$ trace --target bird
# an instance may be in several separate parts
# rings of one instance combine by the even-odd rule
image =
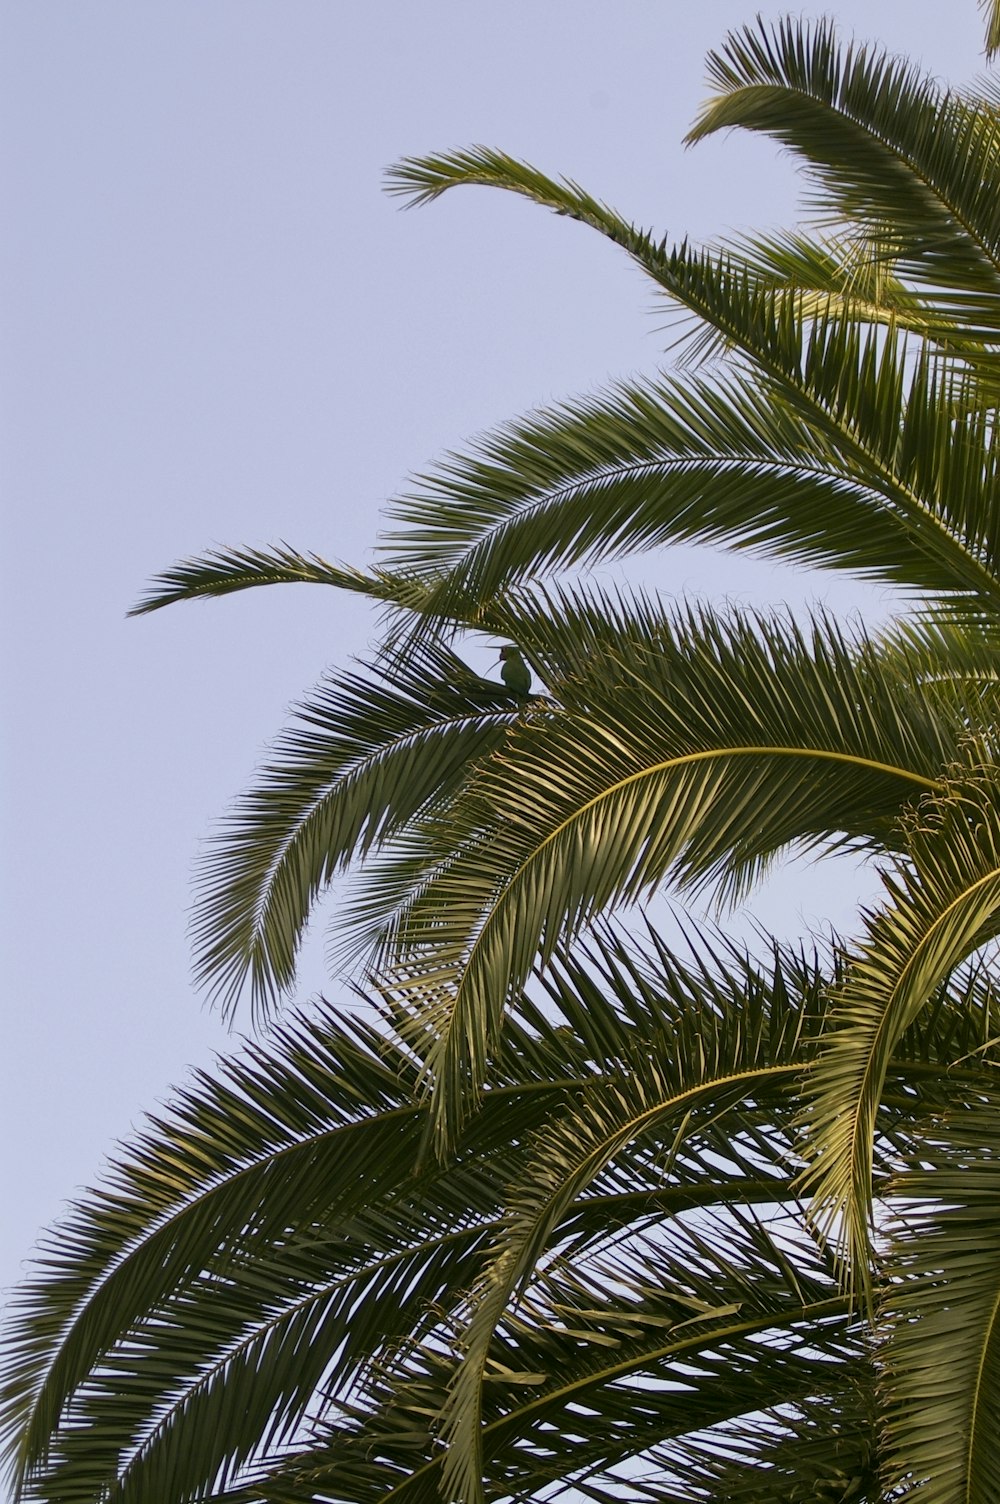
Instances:
[[[500,650],[499,660],[502,664],[501,677],[505,686],[514,694],[521,698],[527,698],[531,690],[531,672],[524,660],[520,651],[516,646],[508,645]]]

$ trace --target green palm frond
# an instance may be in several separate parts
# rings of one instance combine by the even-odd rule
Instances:
[[[826,1253],[786,1251],[772,1209],[790,1194],[783,1134],[795,1109],[782,1084],[804,1044],[822,1028],[821,975],[814,966],[776,954],[771,971],[729,950],[684,967],[654,940],[638,964],[607,938],[589,956],[558,964],[546,977],[547,1005],[528,1019],[544,1040],[548,1007],[557,1007],[557,1035],[594,1063],[591,1083],[581,1082],[527,1141],[527,1158],[518,1166],[512,1214],[496,1227],[497,1255],[521,1224],[520,1200],[547,1202],[547,1241],[557,1253],[538,1262],[529,1288],[489,1337],[482,1404],[486,1475],[492,1497],[513,1487],[530,1492],[559,1478],[577,1487],[596,1471],[675,1436],[800,1398],[831,1379],[831,1362],[845,1358],[847,1308]],[[376,1372],[362,1412],[355,1411],[308,1457],[299,1457],[286,1487],[265,1491],[275,1498],[327,1497],[419,1499],[437,1497],[436,1412],[445,1406],[458,1355],[466,1374],[474,1337],[455,1326],[445,1350],[426,1341]],[[797,1338],[760,1347],[756,1338],[811,1302],[823,1307],[825,1325],[810,1352]],[[744,1070],[741,1092],[733,1066],[754,1063],[761,1073]],[[760,1218],[725,1207],[766,1206]],[[674,1363],[685,1382],[670,1382]]]
[[[556,689],[563,708],[558,716],[527,716],[510,732],[501,756],[486,760],[437,830],[432,818],[401,845],[401,857],[368,865],[352,917],[372,934],[390,910],[396,916],[382,932],[380,960],[406,962],[437,1037],[429,1057],[442,1133],[456,1124],[482,1074],[510,987],[519,988],[539,953],[544,959],[608,905],[637,900],[666,879],[690,885],[714,881],[737,893],[783,847],[850,842],[891,842],[900,809],[937,785],[938,769],[953,756],[962,727],[947,696],[884,671],[876,656],[843,639],[829,623],[816,622],[810,638],[781,620],[700,612],[661,623],[643,642],[639,628]],[[400,890],[413,896],[399,907]]]
[[[892,237],[873,228],[855,226],[840,235],[811,236],[793,232],[765,235],[740,235],[726,242],[726,248],[765,285],[782,289],[794,297],[797,316],[805,321],[839,318],[911,333],[947,354],[959,357],[980,384],[983,406],[996,405],[1000,370],[993,331],[979,332],[964,319],[958,319],[947,297],[942,304],[928,289],[913,289],[897,273]],[[730,344],[709,325],[705,323],[691,330],[679,348],[682,356],[688,352],[695,358],[729,350]]]
[[[463,184],[502,188],[592,227],[624,250],[668,303],[685,369],[533,414],[448,457],[393,504],[384,565],[366,572],[288,547],[215,549],[160,574],[131,614],[271,583],[323,583],[380,605],[384,642],[368,661],[325,679],[300,707],[202,863],[194,929],[200,977],[229,1010],[245,992],[261,1017],[293,986],[299,940],[322,891],[343,872],[354,880],[338,926],[382,981],[360,1017],[338,1020],[324,1002],[186,1087],[69,1214],[10,1310],[0,1416],[19,1504],[440,1504],[440,1499],[875,1504],[916,1491],[931,1504],[990,1504],[1000,1493],[1000,1222],[997,1217],[1000,1008],[989,944],[1000,935],[1000,423],[1000,96],[950,93],[877,49],[838,45],[832,25],[789,21],[736,32],[709,60],[714,91],[689,140],[735,126],[767,134],[804,162],[829,234],[749,237],[717,248],[662,242],[577,186],[485,147],[398,163],[389,189],[418,204]],[[681,541],[862,574],[916,600],[917,612],[873,638],[825,619],[664,608],[654,596],[537,583],[539,576]],[[754,956],[683,922],[634,942],[602,916],[665,885],[733,901],[783,852],[850,850],[881,857],[886,898],[857,942],[810,955],[758,939]],[[463,632],[517,644],[541,690],[519,698],[472,672],[458,654]],[[987,0],[987,51],[1000,50],[1000,4]]]
[[[661,967],[656,944],[642,957],[608,932],[586,961],[564,963],[545,978],[545,1006],[524,1000],[523,1023],[510,1024],[494,1061],[489,1097],[448,1164],[419,1162],[426,1108],[414,1104],[419,1060],[392,1038],[405,1013],[389,998],[382,1027],[336,1021],[329,1012],[295,1023],[221,1068],[217,1081],[199,1074],[168,1117],[155,1121],[114,1169],[110,1182],[83,1202],[51,1242],[44,1264],[11,1310],[3,1413],[25,1499],[50,1497],[57,1478],[60,1501],[93,1500],[116,1479],[114,1499],[185,1498],[219,1474],[230,1480],[282,1445],[325,1402],[349,1402],[353,1386],[380,1352],[384,1360],[433,1312],[461,1299],[502,1219],[503,1181],[514,1178],[533,1135],[559,1111],[576,1111],[577,1094],[657,1031],[673,1050],[698,1051],[697,1009],[756,994],[756,1027],[791,1055],[802,1028],[815,1028],[802,1003],[817,997],[816,967],[776,957],[770,975],[735,957]],[[577,1235],[724,1199],[775,1197],[788,1176],[763,1162],[752,1135],[728,1152],[728,1176],[719,1179],[714,1161],[726,1140],[709,1126],[701,1161],[678,1178],[635,1163],[628,1186],[607,1178],[572,1215]]]
[[[83,1204],[53,1242],[45,1265],[13,1311],[5,1422],[18,1443],[22,1499],[137,1504],[151,1497],[188,1501],[437,1499],[442,1461],[441,1428],[459,1414],[455,1359],[471,1351],[465,1297],[516,1248],[524,1275],[489,1336],[482,1406],[487,1491],[531,1496],[561,1479],[598,1497],[638,1459],[655,1479],[683,1460],[689,1480],[733,1450],[744,1469],[756,1457],[768,1480],[796,1435],[812,1435],[811,1477],[839,1477],[845,1456],[868,1456],[870,1433],[823,1448],[808,1415],[818,1396],[832,1417],[868,1374],[865,1344],[827,1246],[808,1237],[790,1178],[798,1159],[794,1096],[783,1087],[804,1069],[825,1028],[827,975],[815,962],[776,950],[768,965],[690,933],[692,959],[683,963],[652,933],[642,949],[606,930],[574,958],[557,959],[499,1039],[483,1104],[447,1164],[419,1159],[427,1108],[414,1103],[420,1061],[394,1041],[407,1001],[388,999],[382,1028],[338,1022],[328,1013],[296,1023],[193,1085],[118,1165],[113,1183]],[[929,1016],[892,1073],[880,1183],[911,1141],[926,1086],[941,1111],[952,1101],[940,1060],[976,1047],[983,999]]]
[[[507,1308],[551,1247],[559,1247],[559,1231],[575,1204],[604,1171],[618,1187],[631,1185],[635,1169],[634,1145],[648,1136],[657,1143],[664,1172],[683,1181],[697,1163],[701,1120],[721,1131],[721,1143],[710,1143],[706,1160],[714,1153],[738,1157],[742,1121],[738,1108],[748,1097],[770,1125],[771,1154],[767,1157],[757,1139],[758,1173],[773,1176],[768,1194],[779,1204],[789,1194],[777,1168],[789,1154],[777,1125],[788,1110],[791,1083],[804,1066],[796,1050],[783,1057],[769,1049],[768,1013],[745,1008],[730,998],[729,1018],[706,1011],[699,1017],[699,1047],[690,1054],[672,1037],[643,1036],[593,1089],[581,1093],[574,1111],[554,1118],[539,1135],[490,1264],[470,1299],[471,1308],[443,1433],[451,1445],[446,1473],[456,1497],[474,1501],[484,1468],[480,1443],[493,1345]],[[674,1322],[686,1330],[679,1351],[690,1353],[686,1338],[702,1349],[706,1336],[697,1319],[700,1301],[710,1328],[716,1308],[728,1342],[752,1326],[750,1289],[740,1286],[740,1258],[729,1260],[731,1278],[724,1286],[716,1268],[699,1288],[686,1284],[687,1309],[674,1312]],[[696,1271],[714,1237],[701,1223],[698,1230],[677,1230],[677,1242],[687,1245],[678,1268]],[[812,1294],[834,1314],[847,1314],[828,1271],[826,1283]],[[629,1283],[619,1243],[617,1266],[600,1271],[603,1289]],[[676,1268],[658,1284],[662,1292],[685,1290],[685,1281]],[[724,1246],[732,1230],[725,1216],[714,1229],[715,1246]],[[574,1277],[580,1268],[584,1240],[578,1234],[572,1239]],[[727,1028],[734,1005],[740,1014],[742,1029]],[[797,1306],[806,1301],[804,1276],[797,1291]],[[655,1245],[661,1250],[667,1240],[660,1227]],[[558,1363],[556,1373],[565,1385],[565,1367]],[[772,1309],[765,1326],[778,1324]],[[601,1341],[599,1324],[592,1340]],[[621,1300],[610,1302],[620,1312]]]
[[[840,307],[846,317],[864,322],[883,323],[933,337],[934,325],[927,303],[895,273],[890,247],[883,247],[874,235],[807,236],[800,232],[736,235],[725,247],[764,284],[816,296],[812,303],[807,299],[800,302],[804,318],[827,316]]]
[[[904,677],[940,687],[942,691],[953,695],[957,724],[964,723],[968,732],[986,736],[1000,721],[1000,641],[995,622],[981,612],[971,617],[944,612],[919,614],[896,621],[879,639],[879,650],[887,662],[894,661]]]
[[[636,976],[641,989],[619,1022],[609,1015],[606,994],[625,958],[621,952],[568,963],[576,982],[564,992],[560,965],[546,976],[551,1000],[574,999],[565,1015],[588,1057],[605,1063],[534,1134],[511,1197],[511,1214],[497,1225],[483,1292],[506,1275],[511,1289],[486,1344],[480,1398],[482,1490],[487,1497],[615,1499],[623,1483],[636,1498],[690,1503],[707,1497],[800,1504],[813,1499],[881,1502],[879,1438],[870,1350],[837,1283],[834,1255],[794,1215],[787,1177],[795,1158],[792,1096],[745,1074],[740,1088],[734,1067],[807,1060],[824,1027],[823,973],[784,954],[771,974],[728,951],[685,971],[655,938]],[[452,1427],[453,1457],[445,1464],[439,1440],[442,1417],[455,1418],[475,1350],[473,1336],[453,1320],[376,1370],[361,1400],[321,1425],[312,1446],[273,1473],[261,1496],[277,1501],[437,1501],[442,1468],[459,1477],[473,1437]],[[991,1029],[997,999],[976,990],[949,998],[910,1035],[887,1094],[879,1178],[919,1143],[928,1115],[959,1110],[970,1092],[968,1079],[949,1082],[943,1064]],[[679,1100],[657,1125],[655,1110],[671,1083],[676,1093],[687,1083],[707,1093],[700,1112]],[[471,1500],[480,1481],[474,1465],[451,1492]],[[503,1262],[520,1238],[520,1282]],[[755,1318],[769,1323],[758,1341],[750,1332]]]
[[[480,677],[444,644],[427,638],[403,651],[388,648],[358,670],[328,676],[295,713],[293,724],[278,738],[267,764],[224,822],[201,864],[193,925],[197,975],[228,1012],[248,988],[255,1013],[264,1017],[294,982],[297,950],[317,898],[337,873],[405,830],[415,818],[448,803],[477,761],[497,746],[519,713],[505,687]]]
[[[782,274],[775,276],[775,267],[762,259],[764,242],[748,256],[739,242],[725,248],[697,247],[685,241],[673,246],[640,229],[566,179],[552,180],[534,167],[485,146],[466,151],[401,161],[388,171],[389,191],[405,197],[410,205],[427,203],[455,186],[487,186],[513,192],[555,212],[585,222],[626,251],[675,306],[692,321],[688,334],[696,349],[704,340],[707,348],[727,348],[741,352],[754,364],[768,370],[775,336],[766,339],[760,310],[766,310],[770,323],[780,325],[786,339],[801,337],[794,325],[804,317],[864,317],[867,297],[856,297],[840,275],[833,279],[828,258],[811,253],[809,275],[801,283],[786,264]],[[821,260],[825,262],[824,275],[817,282],[815,269]],[[798,271],[806,253],[800,242]],[[814,296],[821,289],[828,295],[825,300]]]
[[[640,383],[526,419],[483,440],[469,455],[454,455],[414,493],[395,502],[390,513],[403,526],[388,534],[390,567],[428,579],[427,609],[472,614],[506,587],[541,568],[583,564],[670,542],[709,542],[820,566],[850,569],[914,591],[967,598],[986,608],[999,596],[1000,444],[988,412],[971,401],[968,379],[950,363],[919,355],[907,362],[905,345],[840,321],[816,322],[807,338],[790,343],[771,309],[757,331],[762,346],[769,342],[772,372],[707,381]]]
[[[933,1121],[912,1157],[916,1162],[891,1188],[899,1206],[886,1253],[895,1275],[885,1291],[881,1314],[890,1334],[879,1355],[888,1439],[889,1480],[901,1484],[912,1476],[928,1479],[921,1491],[929,1504],[950,1504],[954,1499],[987,1500],[1000,1496],[1000,1461],[995,1440],[1000,1430],[1000,1160],[1000,1098],[995,1091],[995,1073]]]
[[[278,1438],[311,1400],[334,1351],[343,1343],[346,1368],[393,1331],[392,1306],[401,1298],[400,1271],[407,1268],[417,1293],[422,1275],[435,1285],[433,1233],[426,1229],[427,1250],[407,1259],[404,1217],[397,1258],[379,1257],[377,1237],[365,1245],[364,1208],[397,1197],[413,1174],[412,1064],[371,1026],[321,1023],[276,1034],[273,1054],[249,1045],[243,1059],[224,1064],[217,1081],[198,1075],[169,1118],[154,1122],[97,1195],[80,1204],[52,1241],[42,1268],[11,1308],[4,1427],[18,1433],[17,1466],[27,1497],[38,1497],[32,1479],[58,1469],[62,1499],[91,1499],[120,1471],[120,1499],[157,1497],[161,1485],[183,1496],[190,1463],[192,1483],[253,1454],[269,1431]],[[463,1253],[459,1208],[448,1202],[438,1210],[439,1225],[455,1228],[450,1246]],[[355,1310],[363,1291],[373,1303]]]
[[[315,554],[301,554],[284,544],[266,549],[214,549],[195,559],[184,560],[156,577],[129,615],[142,615],[182,601],[216,597],[263,585],[295,583],[327,584],[390,605],[419,612],[425,588],[400,576],[377,570],[367,573],[349,566],[332,564]]]
[[[330,679],[301,709],[254,786],[242,796],[203,861],[194,924],[200,978],[229,1009],[247,986],[256,1011],[263,1014],[294,983],[296,950],[318,896],[332,877],[358,856],[366,860],[356,891],[340,905],[335,924],[344,958],[356,958],[401,927],[432,881],[447,874],[457,853],[446,841],[430,846],[426,818],[452,825],[446,813],[484,756],[505,744],[516,723],[530,720],[537,732],[539,758],[549,737],[553,761],[572,760],[580,732],[575,720],[561,739],[554,727],[567,708],[592,720],[591,689],[621,718],[614,702],[622,679],[629,715],[642,696],[647,666],[653,665],[652,694],[662,696],[665,678],[674,729],[668,730],[665,707],[653,708],[655,745],[672,735],[674,756],[706,757],[714,746],[720,761],[744,712],[741,698],[768,698],[759,685],[772,679],[789,646],[780,635],[765,648],[749,621],[727,648],[723,625],[695,615],[679,626],[685,647],[673,641],[677,628],[654,602],[605,592],[521,592],[489,613],[498,634],[518,640],[563,707],[558,716],[551,697],[514,708],[503,688],[473,674],[452,650],[430,639],[381,655],[365,670]],[[697,841],[688,853],[691,878],[707,875],[713,860],[723,860],[736,884],[781,841],[742,853],[735,827],[710,856],[699,858]],[[904,738],[938,722],[962,728],[962,679],[954,705],[919,706],[907,693]],[[953,744],[939,725],[920,764],[928,773],[951,756]],[[708,652],[707,680],[687,662],[699,645]],[[840,677],[849,645],[842,643],[824,672]],[[775,707],[771,731],[790,714],[785,702]],[[920,661],[901,664],[901,677],[917,677]],[[862,747],[869,732],[859,725],[855,745]],[[817,830],[828,807],[816,802]],[[619,735],[612,725],[590,735]],[[626,673],[621,662],[639,653]]]
[[[867,936],[852,954],[849,971],[837,998],[833,1029],[816,1062],[807,1117],[812,1163],[803,1179],[828,1223],[840,1223],[853,1281],[866,1297],[870,1290],[871,1165],[881,1098],[887,1071],[898,1043],[952,972],[1000,931],[1000,790],[996,765],[990,761],[976,766],[976,748],[971,748],[966,766],[953,768],[936,794],[926,796],[904,821],[905,857],[883,876],[888,893],[885,907],[868,917]]]
[[[556,1487],[568,1497],[663,1468],[676,1438],[723,1441],[730,1427],[758,1411],[799,1404],[821,1389],[836,1391],[861,1347],[841,1295],[820,1259],[801,1249],[789,1259],[766,1219],[747,1213],[705,1226],[689,1221],[594,1263],[588,1275],[558,1269],[528,1292],[495,1333],[485,1368],[480,1425],[482,1471],[475,1460],[466,1468],[457,1433],[444,1455],[425,1443],[426,1462],[397,1487],[400,1502],[440,1497],[441,1489],[470,1502],[486,1496],[543,1497]],[[362,1433],[370,1448],[383,1426],[390,1458],[401,1429],[390,1413]],[[471,1354],[457,1343],[449,1368],[467,1374]],[[397,1417],[409,1398],[409,1386],[391,1389]],[[815,1348],[802,1340],[809,1317],[815,1317]],[[447,1369],[437,1379],[437,1402]]]
[[[994,57],[1000,49],[1000,0],[979,0],[980,7],[984,14],[986,22],[986,36],[985,49],[988,57]]]
[[[386,191],[405,200],[408,208],[431,202],[454,186],[484,186],[512,191],[556,212],[589,224],[643,262],[643,258],[655,256],[658,247],[651,236],[626,221],[607,205],[595,199],[571,179],[551,179],[536,168],[493,148],[475,146],[465,150],[416,158],[404,158],[386,171]]]
[[[13,1308],[5,1389],[5,1429],[18,1437],[17,1465],[24,1498],[47,1498],[56,1478],[61,1501],[91,1500],[117,1476],[116,1501],[186,1497],[222,1469],[229,1475],[294,1432],[329,1382],[343,1388],[376,1351],[405,1335],[425,1306],[472,1278],[483,1236],[499,1215],[500,1184],[491,1161],[510,1135],[510,1108],[524,1126],[540,1122],[565,1084],[565,1055],[550,1035],[546,1075],[498,1089],[455,1165],[418,1165],[423,1110],[413,1105],[414,1062],[383,1030],[323,1016],[273,1035],[269,1052],[249,1046],[244,1059],[225,1065],[218,1082],[200,1075],[167,1119],[156,1122],[115,1169],[109,1186],[80,1206],[49,1247],[44,1267]]]
[[[883,1504],[877,1441],[878,1422],[872,1389],[860,1365],[827,1377],[826,1390],[794,1405],[777,1406],[752,1419],[664,1449],[661,1471],[644,1481],[638,1496],[650,1504],[702,1504],[707,1498],[733,1504]],[[613,1492],[593,1496],[602,1504],[612,1504]]]
[[[956,320],[985,337],[1000,337],[1000,167],[996,114],[987,103],[947,93],[905,61],[864,46],[839,46],[833,25],[825,20],[812,25],[790,18],[771,28],[761,23],[735,33],[708,59],[709,81],[718,93],[704,108],[688,139],[695,142],[714,132],[736,126],[768,134],[803,157],[814,179],[816,206],[845,221],[869,225],[891,244],[899,273],[949,299]]]

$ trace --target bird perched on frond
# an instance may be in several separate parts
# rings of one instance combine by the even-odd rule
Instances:
[[[522,698],[528,697],[531,690],[531,672],[518,648],[512,644],[501,648],[499,660],[502,664],[501,677],[504,684],[511,692]]]

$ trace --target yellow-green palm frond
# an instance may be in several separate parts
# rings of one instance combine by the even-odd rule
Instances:
[[[984,14],[986,25],[986,34],[985,49],[988,57],[994,57],[1000,49],[1000,0],[979,0],[980,7]]]
[[[1000,137],[996,113],[989,102],[946,92],[907,62],[870,47],[839,44],[833,25],[825,20],[812,25],[790,18],[771,28],[762,22],[734,33],[709,58],[709,78],[716,91],[689,136],[690,141],[736,126],[769,134],[803,158],[813,180],[815,207],[843,222],[865,224],[892,246],[893,260],[903,276],[947,299],[956,319],[994,339],[1000,336],[997,294],[1000,290]]]
[[[790,232],[735,236],[725,246],[765,286],[773,286],[795,300],[796,313],[803,323],[841,318],[864,324],[880,325],[891,331],[907,331],[950,356],[959,357],[978,383],[982,407],[995,406],[1000,388],[1000,363],[993,329],[978,330],[967,316],[957,316],[950,299],[938,300],[931,289],[911,287],[897,271],[896,246],[888,232],[864,225],[852,226],[836,234]],[[733,345],[708,323],[688,323],[685,340],[678,346],[682,357],[689,352],[696,358],[715,351],[730,352]]]

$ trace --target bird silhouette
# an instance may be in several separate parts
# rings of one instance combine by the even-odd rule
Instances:
[[[508,645],[500,650],[499,660],[502,664],[501,677],[504,684],[511,692],[521,698],[527,698],[531,690],[531,673],[520,651],[516,646]]]

